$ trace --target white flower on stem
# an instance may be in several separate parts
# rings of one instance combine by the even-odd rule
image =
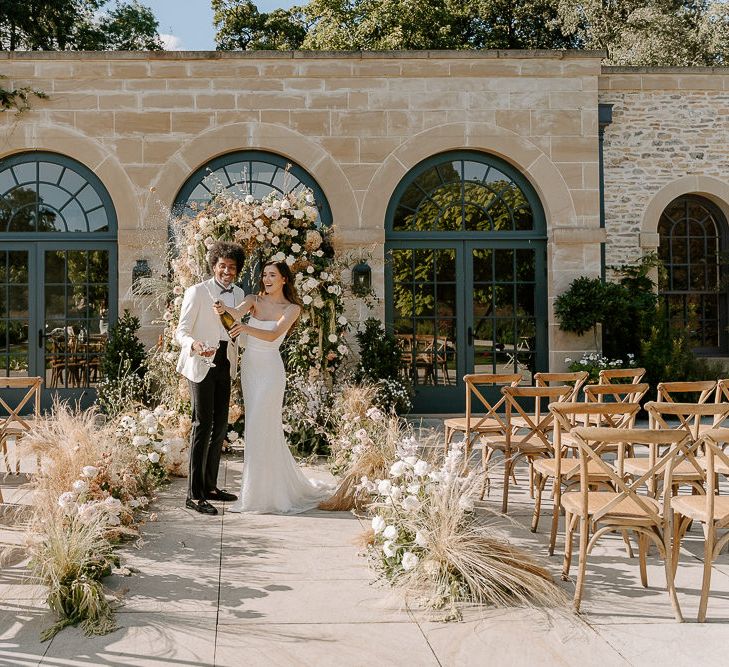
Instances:
[[[302,297],[302,302],[305,304],[303,305],[308,305],[312,303],[313,300],[311,296],[310,295],[306,295]]]
[[[204,239],[204,243],[207,249],[209,249],[214,245],[215,241],[212,236],[209,236]]]
[[[300,244],[296,243],[295,243],[291,245],[291,248],[292,252],[297,253],[301,252],[301,248]]]
[[[310,193],[307,193],[305,197],[305,200],[307,204],[314,204],[315,200],[314,196]]]
[[[238,438],[238,434],[236,431],[232,430],[231,431],[227,433],[227,439],[231,442],[235,442]]]
[[[427,536],[421,531],[416,531],[415,541],[416,545],[422,548],[424,548],[428,546]]]
[[[402,490],[400,486],[393,486],[390,492],[390,498],[394,501],[398,501],[402,496]]]
[[[203,240],[203,234],[199,233],[195,233],[193,238],[194,238],[195,241],[199,242]]]
[[[208,226],[209,222],[208,218],[206,217],[201,217],[198,221],[198,225],[200,229],[204,229]]]
[[[138,435],[133,437],[132,442],[133,447],[143,447],[147,445],[150,441],[149,437]]]
[[[75,481],[72,485],[73,491],[79,494],[83,493],[88,490],[89,486],[86,480],[79,479]]]
[[[69,508],[75,504],[76,500],[76,494],[72,492],[68,491],[61,494],[58,499],[58,504],[61,508],[65,510]]]
[[[119,499],[109,496],[104,500],[104,504],[109,511],[118,513],[123,507],[123,503]]]
[[[256,240],[260,243],[264,242],[266,237],[262,234],[260,234],[256,236]]]
[[[99,472],[99,468],[92,466],[84,466],[82,469],[82,475],[90,479],[95,477]]]
[[[414,569],[417,565],[419,560],[418,556],[409,551],[404,551],[402,558],[402,566],[404,570],[408,571]]]
[[[323,308],[324,304],[323,300],[320,296],[316,296],[313,302],[314,307],[319,309]]]
[[[421,484],[417,482],[407,485],[406,489],[409,494],[417,495],[420,492],[421,488]]]
[[[337,351],[338,351],[340,355],[346,355],[349,351],[346,345],[341,344],[337,347]]]
[[[184,289],[183,287],[179,285],[175,285],[173,289],[173,294],[177,295],[181,295],[184,294]]]
[[[398,536],[397,528],[393,525],[387,525],[383,531],[383,537],[387,540],[396,540]]]
[[[397,548],[391,540],[388,540],[383,543],[383,551],[386,557],[391,557],[396,556]]]
[[[379,534],[385,529],[386,525],[385,520],[378,515],[373,518],[371,524],[372,529],[374,530],[375,534]]]
[[[333,333],[328,336],[328,338],[329,342],[334,343],[338,341],[338,336],[335,334]]]
[[[347,318],[343,315],[340,315],[337,320],[340,325],[341,326],[345,326],[348,322]]]
[[[148,460],[153,463],[158,463],[160,459],[160,454],[156,452],[150,452],[147,456]]]
[[[429,463],[421,459],[416,462],[414,466],[413,471],[415,475],[421,477],[427,475],[430,471],[431,467]]]
[[[380,480],[377,485],[377,490],[379,494],[384,496],[388,496],[390,492],[392,487],[392,483],[388,480]]]
[[[225,221],[227,217],[225,213],[219,213],[217,216],[217,220],[220,222],[224,222]]]
[[[291,266],[294,264],[296,260],[294,256],[290,255],[288,255],[285,260],[287,265],[290,266]]]
[[[253,203],[255,201],[253,196],[249,194],[250,195],[246,195],[244,199],[244,202],[249,205]]]
[[[366,417],[372,420],[377,422],[382,420],[383,416],[382,412],[376,407],[370,407],[366,412]]]
[[[401,503],[402,508],[406,511],[411,512],[417,511],[420,507],[421,504],[417,497],[413,495],[408,495]]]
[[[406,472],[407,468],[406,464],[402,461],[397,461],[391,465],[389,472],[389,475],[396,478],[401,476]]]
[[[354,434],[357,439],[362,441],[367,439],[368,435],[367,431],[363,428],[361,428]]]
[[[280,240],[279,236],[273,236],[271,240],[272,244],[274,245],[278,245],[280,241]],[[283,257],[282,258],[283,260]]]
[[[322,280],[326,280],[329,278],[329,274],[325,271],[322,271],[320,274],[320,279]]]
[[[313,274],[315,270],[313,266],[312,267],[311,265],[306,268],[307,273],[312,274]]]

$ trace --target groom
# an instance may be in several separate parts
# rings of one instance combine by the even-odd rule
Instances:
[[[244,263],[243,248],[236,244],[218,242],[209,249],[208,260],[213,278],[194,285],[185,291],[176,337],[182,348],[176,370],[189,380],[192,408],[192,429],[191,433],[188,487],[186,507],[203,514],[214,515],[219,512],[208,500],[225,501],[237,500],[237,496],[217,488],[217,478],[222,446],[227,428],[231,380],[237,371],[238,340],[231,340],[213,308],[213,303],[216,299],[229,306],[236,306],[244,299],[244,291],[233,284]],[[204,357],[214,362],[213,368],[204,361]]]

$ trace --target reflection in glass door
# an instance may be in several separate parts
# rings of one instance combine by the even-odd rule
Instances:
[[[101,358],[107,342],[109,322],[116,320],[116,302],[111,296],[116,293],[116,275],[112,268],[116,266],[115,245],[106,243],[71,243],[58,250],[58,244],[41,242],[29,244],[7,243],[8,249],[0,251],[0,376],[44,376],[44,406],[48,406],[54,396],[79,402],[85,406],[93,402],[95,394],[94,390],[101,378]]]

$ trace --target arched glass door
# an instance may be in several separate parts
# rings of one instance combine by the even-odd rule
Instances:
[[[0,376],[44,376],[44,405],[50,404],[53,394],[89,405],[95,398],[95,387],[100,379],[100,358],[106,344],[109,322],[115,322],[117,306],[116,216],[108,192],[96,175],[78,162],[54,153],[28,152],[0,160]]]
[[[702,197],[694,195],[678,197],[665,209],[659,221],[659,257],[663,260],[666,271],[660,276],[659,293],[664,302],[669,326],[676,331],[686,332],[692,347],[697,353],[712,354],[724,354],[729,352],[729,338],[727,334],[727,308],[726,289],[722,282],[722,271],[727,260],[722,255],[726,250],[727,225],[723,214],[713,203]]]
[[[520,372],[529,383],[534,372],[547,368],[546,287],[546,244],[543,209],[533,188],[520,173],[503,160],[475,151],[458,151],[432,157],[413,168],[398,185],[387,210],[386,324],[400,340],[404,356],[403,377],[409,380],[415,390],[415,412],[450,412],[463,409],[464,397],[463,374],[477,372]]]

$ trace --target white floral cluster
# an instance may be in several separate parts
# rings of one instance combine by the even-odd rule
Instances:
[[[98,517],[108,526],[120,526],[122,522],[122,514],[126,509],[121,500],[105,493],[98,488],[94,481],[100,473],[99,467],[89,465],[84,466],[79,477],[72,485],[72,490],[61,493],[57,501],[59,506],[67,516],[75,517],[83,523],[88,523]],[[147,507],[149,500],[143,496],[129,501],[129,508],[134,509]],[[106,497],[100,498],[101,494]]]
[[[142,409],[135,415],[124,415],[119,418],[117,432],[119,436],[128,438],[137,452],[137,459],[153,470],[158,476],[162,474],[168,464],[175,462],[182,457],[187,445],[184,440],[178,437],[172,437],[168,435],[170,425],[177,416],[175,411],[169,410],[163,406],[157,406],[154,410]]]
[[[585,351],[579,360],[575,361],[569,357],[565,357],[565,363],[587,367],[603,369],[620,368],[626,366],[631,368],[634,364],[634,355],[630,353],[626,354],[627,362],[620,359],[611,360],[600,353],[596,352],[587,353]]]
[[[388,478],[371,480],[363,476],[357,490],[370,493],[373,497],[376,513],[371,522],[374,538],[373,548],[378,552],[380,563],[388,577],[396,576],[399,571],[408,571],[416,568],[429,546],[427,508],[433,496],[446,491],[450,493],[455,485],[463,486],[468,479],[461,477],[463,462],[463,451],[459,445],[452,446],[442,465],[434,469],[431,464],[418,455],[419,444],[414,437],[410,436],[402,440],[398,448],[398,459],[390,466]],[[459,498],[459,509],[468,512],[473,511],[473,500],[463,493]]]
[[[226,435],[224,446],[225,449],[244,449],[244,440],[242,436],[234,430],[230,430]]]

